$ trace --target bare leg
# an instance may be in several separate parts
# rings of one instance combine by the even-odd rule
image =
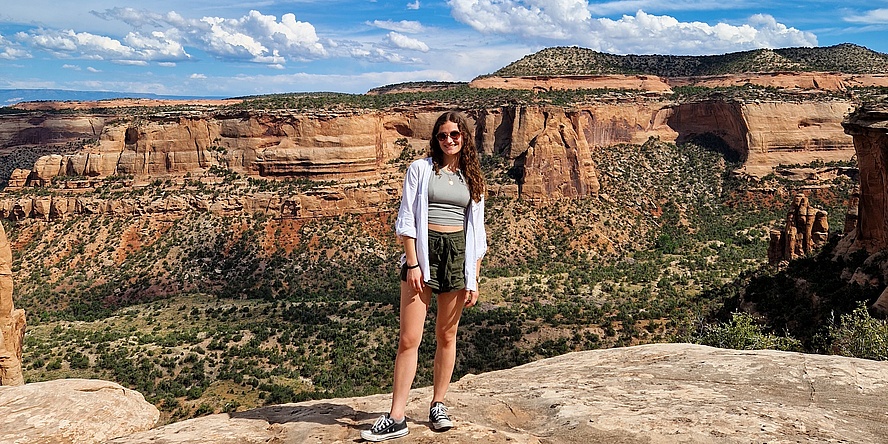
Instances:
[[[400,322],[400,334],[397,355],[395,360],[392,402],[390,417],[399,420],[405,417],[405,411],[410,389],[415,376],[418,359],[418,350],[422,337],[426,315],[431,299],[431,287],[424,286],[422,292],[418,293],[407,282],[401,281]]]
[[[465,302],[465,289],[446,293],[442,293],[437,296],[438,304],[436,322],[436,352],[434,361],[433,396],[432,402],[443,401],[450,384],[456,359],[456,340],[458,325]]]

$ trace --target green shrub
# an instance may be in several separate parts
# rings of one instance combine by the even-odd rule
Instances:
[[[50,371],[57,370],[61,369],[61,361],[57,358],[50,360],[49,363],[45,366],[46,370]]]
[[[763,331],[763,327],[757,324],[755,318],[747,313],[737,312],[732,315],[732,320],[726,323],[715,325],[708,325],[703,328],[701,333],[692,340],[696,343],[721,348],[744,350],[771,349],[790,351],[802,351],[801,341],[791,337],[777,336]]]
[[[78,352],[73,352],[68,354],[67,359],[72,369],[87,369],[90,365],[88,357],[82,353]]]
[[[832,340],[830,351],[834,354],[845,356],[877,360],[888,360],[888,321],[873,318],[869,314],[865,306],[861,304],[851,313],[842,315],[838,324],[829,326],[829,335]]]

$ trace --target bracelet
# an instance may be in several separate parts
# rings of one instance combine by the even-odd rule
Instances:
[[[414,269],[419,267],[421,265],[418,263],[412,266],[407,266],[405,261],[406,270],[407,269]]]

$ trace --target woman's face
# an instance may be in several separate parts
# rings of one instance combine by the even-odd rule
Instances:
[[[463,135],[461,134],[457,123],[447,121],[439,127],[435,137],[437,137],[439,145],[446,157],[455,156],[459,154],[463,144]],[[454,134],[458,134],[455,138],[451,136]]]

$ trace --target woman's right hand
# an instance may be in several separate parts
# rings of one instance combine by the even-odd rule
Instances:
[[[418,267],[407,270],[407,281],[408,285],[418,293],[422,291],[423,284],[422,273],[421,269]]]

